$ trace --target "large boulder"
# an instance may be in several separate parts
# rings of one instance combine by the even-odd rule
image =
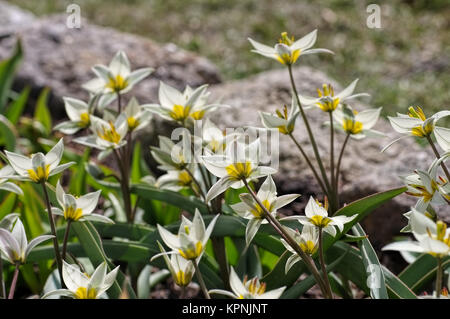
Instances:
[[[364,196],[402,186],[400,176],[411,173],[415,169],[427,169],[434,156],[428,149],[420,147],[413,139],[406,139],[395,144],[383,154],[379,150],[397,135],[385,118],[381,118],[374,128],[387,134],[386,138],[355,140],[349,140],[342,163],[341,188],[343,203],[348,203]],[[225,103],[231,105],[231,109],[217,114],[213,118],[222,128],[242,126],[262,126],[258,112],[263,111],[273,112],[285,104],[290,105],[291,92],[287,68],[265,72],[247,79],[213,86],[213,97],[220,99]],[[307,165],[293,142],[286,136],[280,134],[280,161],[279,172],[274,176],[280,193],[298,193],[304,195],[300,198],[301,204],[293,208],[300,213],[311,194],[321,194],[320,189]],[[364,221],[364,225],[374,244],[378,247],[390,241],[407,222],[403,215],[415,202],[411,196],[403,194],[381,207]],[[294,68],[294,78],[300,93],[315,97],[317,88],[321,88],[323,83],[331,83],[339,91],[343,87],[321,72],[307,67]],[[329,127],[322,124],[328,120],[328,115],[317,109],[306,110],[306,112],[316,139],[321,156],[327,168],[329,167]],[[299,116],[294,135],[305,148],[311,159],[315,158],[302,120]],[[336,134],[336,143],[335,154],[339,152],[344,139],[343,134]],[[369,106],[357,101],[351,105],[360,111]],[[364,88],[357,86],[357,92],[364,92]]]
[[[84,99],[88,97],[87,93],[81,89],[81,85],[94,77],[91,67],[97,63],[108,64],[118,50],[123,50],[128,55],[132,68],[151,67],[155,69],[152,75],[140,83],[133,92],[139,100],[147,102],[157,101],[157,91],[160,79],[182,90],[186,84],[197,86],[206,83],[219,83],[221,79],[218,68],[206,59],[181,49],[173,44],[162,45],[145,38],[120,32],[110,28],[93,25],[85,20],[81,20],[81,28],[70,29],[66,25],[67,15],[58,15],[37,19],[31,19],[26,23],[16,23],[12,29],[7,23],[0,22],[0,34],[6,34],[0,43],[0,60],[10,55],[18,37],[22,39],[25,55],[14,88],[19,89],[26,85],[31,85],[36,93],[47,86],[52,89],[53,97],[50,103],[53,109],[53,114],[57,117],[65,117],[65,112],[61,105],[61,97],[68,96]],[[0,5],[5,6],[1,1]],[[1,10],[0,18],[3,14]]]

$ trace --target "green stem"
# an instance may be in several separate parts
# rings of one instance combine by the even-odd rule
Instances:
[[[441,158],[439,153],[434,144],[430,136],[431,135],[427,135],[426,137],[437,159],[439,159]],[[450,174],[444,162],[442,160],[440,164],[447,178],[447,181],[450,181]]]
[[[328,193],[324,185],[317,172],[306,153],[303,149],[302,147],[295,138],[291,132],[290,134],[288,134],[299,150],[310,168],[312,171],[324,194],[328,195]]]
[[[243,181],[247,189],[253,198],[261,208],[264,214],[264,216],[272,226],[287,243],[293,248],[303,261],[306,266],[313,275],[322,292],[326,297],[327,291],[324,282],[311,257],[303,251],[300,247],[295,241],[284,229],[277,219],[273,217],[254,192],[250,187],[245,177],[242,181]]]
[[[60,252],[57,238],[56,229],[53,217],[51,210],[51,206],[47,190],[46,183],[47,182],[43,181],[41,183],[45,197],[46,206],[47,206],[48,217],[53,237],[53,243],[55,252],[55,256],[59,274],[60,276],[60,280],[62,287],[63,289],[64,287],[62,272],[62,260]]]
[[[191,179],[197,187],[199,191],[200,195],[204,201],[206,200],[206,196],[202,188],[200,183],[199,182],[195,177],[191,171],[186,167],[183,169],[188,173],[191,178]],[[209,207],[207,203],[205,202],[206,205],[209,210]]]
[[[192,261],[194,266],[197,278],[201,289],[206,299],[211,299],[205,284],[202,276],[196,259],[193,259]]]
[[[442,259],[441,257],[437,257],[437,264],[436,283],[436,298],[438,298],[439,299],[441,294],[442,288],[443,269],[442,264]]]
[[[319,153],[318,148],[313,135],[307,118],[299,98],[292,72],[292,66],[288,64],[288,69],[292,88],[298,104],[301,115],[308,133],[309,138],[318,164],[322,175],[323,180],[329,193],[332,191]]]
[[[68,239],[69,237],[70,229],[72,221],[70,218],[67,222],[66,228],[63,241],[62,254],[62,258],[64,261],[66,257],[67,245]]]
[[[333,299],[333,297],[330,284],[329,282],[328,275],[324,258],[323,249],[323,229],[319,227],[319,259],[321,266],[324,281],[327,292],[327,298],[332,299]]]
[[[225,242],[224,237],[212,237],[211,240],[214,254],[219,265],[220,275],[226,289],[231,289],[229,282],[230,275],[229,274],[228,262],[226,252]]]
[[[122,110],[121,95],[118,91],[117,93],[118,103],[118,112],[119,114],[123,111]]]
[[[332,214],[337,211],[338,207],[338,203],[336,190],[335,185],[335,167],[334,162],[335,164],[334,155],[334,133],[333,112],[331,111],[329,112],[330,124],[330,176],[332,188],[331,196],[330,201],[331,199],[331,205],[330,209]]]
[[[114,149],[113,154],[114,154],[119,167],[119,169],[121,173],[121,184],[120,182],[124,205],[125,211],[127,218],[127,222],[129,223],[133,223],[134,218],[133,213],[133,211],[131,203],[129,183],[128,169],[125,164],[126,164],[126,160],[122,161],[121,157],[116,149],[115,151]],[[125,153],[127,152],[121,152],[123,153],[121,154]]]
[[[350,136],[350,134],[347,134],[341,149],[337,164],[335,176],[335,184],[334,186],[336,194],[337,207],[341,206],[340,205],[339,196],[339,181],[340,171],[341,161],[343,157],[344,151]]]
[[[10,287],[9,296],[8,294],[8,299],[13,299],[17,282],[19,272],[19,268],[20,264],[18,262],[15,267],[15,269],[12,282]]]

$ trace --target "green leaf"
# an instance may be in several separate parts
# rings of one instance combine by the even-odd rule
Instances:
[[[15,150],[16,140],[17,133],[12,123],[4,116],[0,114],[0,145],[4,145],[6,149],[11,150]]]
[[[85,252],[95,267],[104,261],[108,262],[109,270],[113,270],[114,266],[106,256],[100,237],[94,226],[89,222],[77,222],[72,224],[72,228],[75,232]],[[132,299],[136,298],[134,291],[126,280],[125,277],[120,270],[113,285],[108,292],[112,298],[119,298],[122,293],[122,287],[125,285],[128,294]]]
[[[327,251],[327,257],[331,258],[335,258],[342,255],[348,248],[349,250],[347,255],[337,266],[335,270],[350,280],[368,295],[371,293],[367,285],[367,276],[360,250],[346,243],[339,241]],[[398,277],[393,274],[386,268],[382,265],[381,269],[385,278],[385,284],[390,298],[414,299],[418,297],[410,290],[406,284],[401,281]]]
[[[9,104],[6,114],[6,116],[12,124],[16,125],[18,122],[25,108],[26,104],[27,103],[30,91],[30,87],[27,86],[14,101]]]
[[[313,275],[309,275],[308,277],[301,281],[297,284],[284,291],[280,299],[296,299],[305,293],[315,285],[316,281]],[[345,253],[340,256],[326,267],[327,273],[333,271],[336,267],[343,259],[346,255],[349,250],[348,249]],[[320,271],[321,275],[324,272]]]
[[[52,121],[50,112],[47,105],[47,101],[49,92],[49,88],[44,88],[38,98],[34,114],[34,119],[39,122],[41,123],[45,130],[46,134],[50,133],[52,129]]]
[[[358,242],[358,244],[362,257],[364,265],[368,273],[369,278],[373,279],[370,289],[370,296],[374,299],[389,299],[385,284],[385,280],[383,271],[381,271],[381,265],[379,261],[375,251],[370,242],[367,238],[366,238]],[[359,223],[354,225],[352,229],[355,235],[364,237],[367,235]]]
[[[86,170],[84,169],[85,165],[88,161],[91,153],[91,148],[86,148],[82,158],[77,161],[77,165],[71,168],[72,172],[72,177],[69,186],[69,190],[70,194],[76,195],[80,196],[86,193],[86,185],[87,187],[86,178]]]
[[[335,214],[335,216],[349,216],[358,215],[353,220],[344,225],[343,231],[334,237],[328,236],[324,238],[324,251],[325,251],[345,234],[357,223],[359,222],[370,213],[386,202],[399,195],[406,191],[408,189],[405,187],[401,187],[378,193],[374,194],[355,201],[338,210]]]
[[[14,207],[15,207],[17,195],[13,193],[8,193],[3,200],[0,205],[0,220],[4,218],[3,217],[13,212]]]
[[[0,62],[0,114],[4,114],[4,109],[6,105],[9,94],[13,81],[15,73],[18,67],[22,60],[23,56],[23,52],[21,42],[22,41],[18,40],[15,47],[14,51],[11,57],[7,59]]]
[[[423,289],[436,277],[437,267],[437,262],[436,258],[428,254],[422,254],[411,264],[407,267],[400,273],[398,277],[411,289],[416,293],[419,293]],[[446,269],[450,264],[450,257],[446,257],[443,261],[443,269]]]
[[[207,210],[206,206],[203,202],[196,198],[183,196],[182,194],[168,190],[164,190],[153,187],[148,185],[140,184],[133,184],[131,188],[131,192],[140,196],[146,199],[151,199],[161,201],[183,209],[184,210],[193,214],[195,213],[196,207],[202,213],[206,214]]]

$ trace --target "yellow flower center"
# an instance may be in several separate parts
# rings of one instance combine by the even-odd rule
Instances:
[[[260,283],[257,277],[254,277],[247,285],[247,278],[244,279],[244,286],[248,286],[247,289],[250,294],[254,296],[255,295],[259,295],[263,294],[266,290],[266,283]]]
[[[310,218],[310,222],[316,226],[319,227],[323,228],[327,226],[332,220],[330,218],[319,215],[314,215],[314,216]]]
[[[177,285],[184,287],[188,285],[190,282],[192,278],[192,275],[188,273],[186,273],[181,270],[180,270],[176,273],[176,277],[174,279]]]
[[[293,123],[288,126],[284,125],[280,126],[277,127],[280,133],[287,135],[291,133],[294,129],[294,125]],[[286,120],[288,119],[288,114],[287,107],[285,104],[282,110],[283,111],[277,110],[276,109],[276,113],[279,118]]]
[[[264,211],[257,203],[256,205],[256,209],[251,210],[251,213],[257,218],[263,218],[264,216]],[[271,210],[271,203],[267,200],[263,200],[265,201],[262,201],[263,206],[270,212]]]
[[[285,44],[289,46],[293,44],[295,39],[293,35],[290,39],[286,31],[281,33],[281,38],[279,39],[279,43],[281,43]]]
[[[191,117],[195,120],[200,120],[204,117],[205,113],[205,111],[203,110],[199,111],[196,111],[190,114]]]
[[[424,137],[428,136],[432,133],[434,128],[434,125],[431,121],[424,126],[417,126],[413,128],[412,129],[411,131],[412,135],[419,137]]]
[[[45,165],[45,167],[40,166],[35,169],[29,169],[28,172],[29,176],[31,180],[37,183],[40,182],[48,180],[49,174],[50,165]]]
[[[124,89],[128,86],[128,81],[127,81],[120,75],[116,75],[116,77],[114,78],[109,78],[109,82],[106,85],[107,88],[109,88],[115,92],[119,92]]]
[[[134,130],[139,124],[139,120],[134,117],[128,117],[127,119],[128,127],[130,131]]]
[[[187,186],[191,184],[192,180],[192,179],[188,172],[184,170],[179,172],[178,180],[178,184],[181,186]]]
[[[358,121],[354,121],[353,119],[344,119],[343,125],[343,129],[348,133],[352,134],[356,134],[360,133],[363,129],[363,125],[362,123]]]
[[[317,247],[313,241],[309,240],[307,242],[303,241],[299,243],[300,248],[306,253],[311,255],[314,254],[317,249]]]
[[[186,119],[189,115],[190,110],[190,106],[185,106],[176,104],[175,106],[174,104],[172,111],[168,114],[176,121],[182,121]]]
[[[200,256],[203,250],[203,246],[201,242],[199,241],[195,244],[195,248],[188,248],[184,250],[180,249],[179,250],[180,255],[184,258],[190,260],[195,259]]]
[[[437,183],[433,180],[432,179],[431,184],[432,191],[430,193],[423,185],[413,184],[408,184],[408,186],[413,188],[418,192],[411,192],[409,191],[405,192],[406,194],[417,197],[423,197],[424,202],[429,202],[432,198],[434,194],[438,189]]]
[[[81,218],[83,214],[82,209],[79,208],[75,209],[71,206],[69,207],[67,207],[64,211],[64,218],[67,220],[71,220],[76,221]]]
[[[426,117],[421,107],[417,106],[416,107],[410,106],[408,109],[408,114],[410,117],[419,119],[423,121],[427,120],[426,119]]]
[[[300,55],[301,51],[301,49],[297,49],[289,53],[277,54],[277,59],[280,63],[288,65],[294,64],[296,62]]]
[[[80,115],[80,121],[79,125],[82,127],[85,127],[89,126],[90,122],[90,117],[89,113],[85,112]]]
[[[98,131],[97,134],[100,138],[107,141],[111,143],[117,144],[120,142],[121,136],[122,135],[118,134],[114,125],[111,121],[110,124],[109,122],[110,127],[109,129],[104,127],[102,127],[102,131]]]
[[[75,293],[76,299],[96,299],[97,297],[97,293],[95,289],[94,288],[90,288],[89,290],[85,287],[79,287],[76,291]]]
[[[251,163],[248,161],[244,163],[240,162],[233,164],[227,166],[226,169],[227,172],[230,177],[235,180],[241,180],[249,177],[252,171],[252,167]]]

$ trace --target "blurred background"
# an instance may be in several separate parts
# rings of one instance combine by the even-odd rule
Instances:
[[[344,85],[360,77],[359,89],[371,93],[373,106],[384,106],[385,115],[393,114],[397,111],[404,112],[409,105],[422,105],[428,115],[450,105],[450,0],[427,0],[360,1],[354,0],[196,0],[80,0],[76,1],[54,0],[10,0],[9,2],[31,11],[38,16],[65,12],[68,5],[74,2],[81,7],[81,15],[94,23],[141,35],[162,43],[173,43],[208,58],[218,66],[225,81],[242,78],[268,69],[280,67],[278,63],[258,56],[250,52],[251,47],[247,37],[272,45],[277,41],[282,30],[299,38],[315,28],[319,29],[317,46],[331,49],[337,54],[333,57],[326,55],[313,55],[308,58],[308,65],[323,71]],[[381,9],[381,28],[367,28],[366,21],[369,15],[365,8],[372,3],[379,4]]]

